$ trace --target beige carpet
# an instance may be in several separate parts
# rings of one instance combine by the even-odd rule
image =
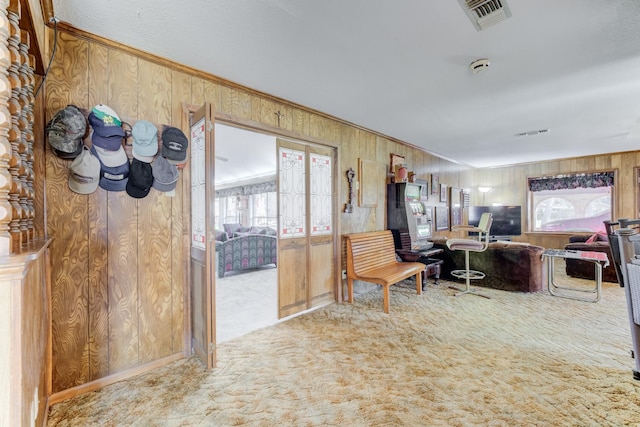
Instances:
[[[606,283],[602,300],[596,304],[553,297],[545,293],[522,294],[486,289],[492,300],[470,295],[455,297],[444,281],[418,297],[410,281],[391,288],[391,315],[383,314],[380,290],[358,296],[354,304],[335,304],[220,344],[218,367],[209,373],[192,357],[148,373],[54,405],[50,410],[49,426],[459,426],[640,426],[640,382],[632,379],[633,360],[629,354],[631,343],[623,288]]]
[[[277,269],[270,266],[238,273],[230,273],[222,278],[216,278],[216,337],[218,344],[258,329],[278,323],[278,312]]]

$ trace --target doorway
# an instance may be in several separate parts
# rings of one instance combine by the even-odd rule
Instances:
[[[277,265],[270,262],[276,260],[263,255],[260,249],[270,245],[276,246],[277,218],[276,165],[276,137],[223,124],[215,123],[215,223],[216,245],[224,248],[226,266],[222,272],[219,266],[221,253],[216,253],[216,330],[217,344],[278,323],[277,308]]]

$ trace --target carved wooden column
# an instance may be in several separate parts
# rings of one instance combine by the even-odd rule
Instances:
[[[20,56],[19,49],[20,39],[19,16],[19,3],[17,9],[15,2],[12,1],[8,10],[9,27],[10,29],[8,44],[10,55],[10,65],[8,71],[8,75],[12,90],[8,104],[11,115],[11,127],[9,133],[9,140],[11,147],[11,155],[9,163],[9,170],[11,177],[11,185],[9,193],[9,199],[11,206],[11,218],[9,224],[9,229],[11,240],[11,252],[18,252],[21,245],[21,238],[20,223],[22,216],[22,210],[20,204],[20,196],[22,192],[22,185],[20,179],[20,170],[22,167],[22,161],[19,152],[19,146],[21,137],[21,133],[19,123],[21,112],[20,96],[21,90],[21,83],[19,71],[20,67]]]
[[[11,241],[9,231],[9,223],[11,219],[12,209],[9,200],[9,193],[12,183],[9,167],[12,152],[9,140],[9,132],[11,128],[11,114],[8,108],[8,103],[12,93],[12,88],[8,76],[8,72],[11,62],[11,56],[8,45],[8,41],[10,34],[10,26],[7,11],[9,4],[9,0],[0,0],[0,256],[7,256],[11,251]]]
[[[19,145],[19,152],[22,167],[19,170],[19,177],[21,184],[20,200],[21,212],[20,226],[21,240],[21,246],[29,242],[29,230],[28,226],[29,216],[29,200],[32,196],[29,184],[32,174],[29,170],[29,154],[32,150],[33,134],[29,135],[30,127],[29,118],[33,119],[32,106],[33,90],[29,88],[29,56],[28,52],[29,46],[29,34],[25,31],[21,29],[19,46],[20,60],[20,65],[19,72],[21,84],[20,96],[21,113],[19,119],[19,126],[21,134]]]
[[[27,174],[28,196],[27,204],[28,210],[28,242],[32,241],[35,237],[35,208],[34,204],[35,196],[35,187],[34,183],[35,179],[34,164],[34,148],[35,140],[34,131],[35,115],[34,111],[35,101],[35,65],[36,61],[34,55],[28,55],[28,67],[26,67],[27,79],[27,95],[29,103],[27,111],[28,128],[27,133],[27,144],[28,150],[26,158],[28,176]]]

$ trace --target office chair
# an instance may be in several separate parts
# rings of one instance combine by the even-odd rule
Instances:
[[[482,252],[487,249],[489,242],[489,234],[493,219],[491,213],[486,212],[482,214],[479,222],[478,227],[463,225],[452,227],[452,231],[461,230],[469,232],[478,232],[478,240],[469,238],[465,239],[448,239],[446,243],[449,250],[461,250],[465,252],[465,270],[454,270],[450,273],[455,277],[465,279],[466,283],[466,289],[454,295],[473,294],[487,298],[491,297],[480,294],[475,290],[470,288],[470,280],[476,280],[485,278],[485,273],[470,269],[469,260],[469,252]]]

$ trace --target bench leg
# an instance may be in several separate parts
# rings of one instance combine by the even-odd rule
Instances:
[[[390,296],[389,291],[389,285],[384,286],[383,284],[383,303],[384,313],[389,314],[390,305],[389,300]]]
[[[347,300],[349,303],[353,303],[353,279],[347,278],[348,290]]]
[[[418,272],[415,277],[416,279],[416,286],[417,294],[420,295],[422,294],[422,272]]]

